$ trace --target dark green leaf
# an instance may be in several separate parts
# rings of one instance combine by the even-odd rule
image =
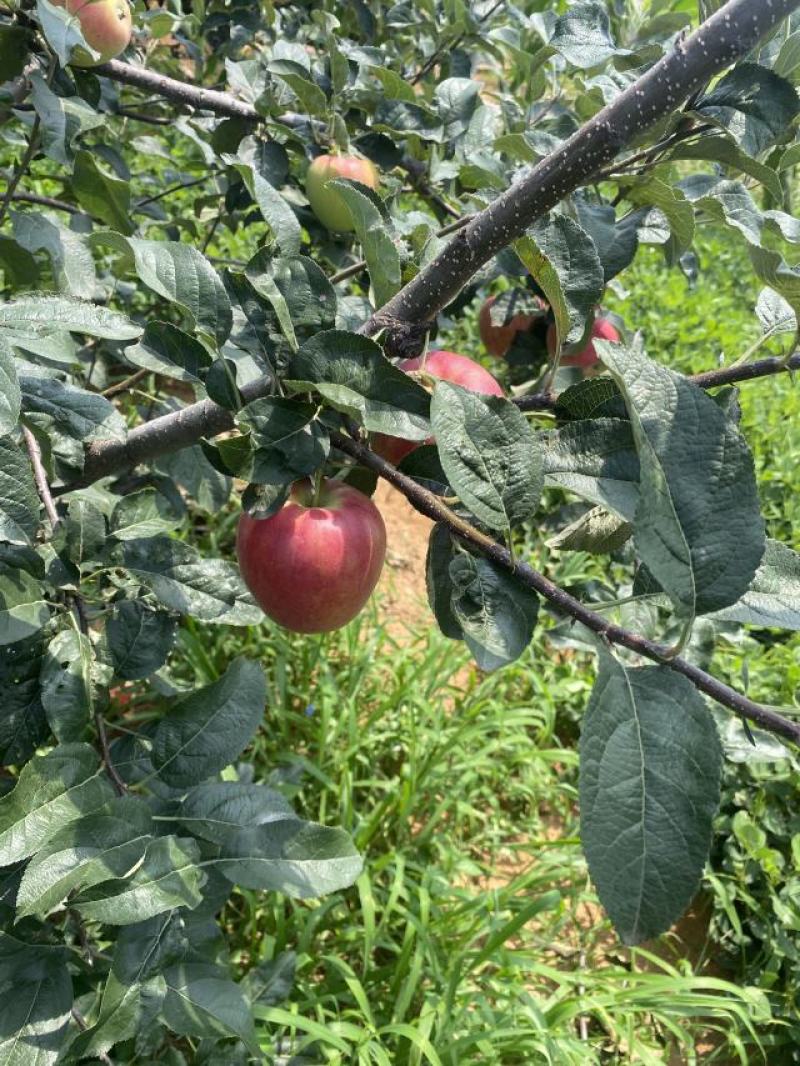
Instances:
[[[154,610],[139,600],[125,600],[114,605],[105,630],[109,654],[116,675],[122,679],[135,680],[149,676],[163,665],[174,644],[177,631],[177,621],[166,612]]]
[[[728,131],[747,154],[754,157],[758,156],[776,141],[783,139],[800,110],[800,101],[794,86],[772,71],[753,63],[740,63],[716,84],[712,90],[695,105],[695,109],[704,119],[712,121]]]
[[[460,640],[464,639],[464,632],[452,608],[453,584],[450,574],[450,565],[455,556],[455,550],[448,528],[441,523],[437,523],[431,531],[426,560],[426,583],[429,603],[442,633],[451,639]]]
[[[0,326],[22,331],[27,328],[46,327],[51,330],[69,331],[111,340],[131,340],[143,333],[141,328],[119,312],[64,295],[42,295],[38,294],[19,298],[0,306]]]
[[[193,840],[166,836],[151,839],[140,864],[136,865],[131,875],[117,880],[107,880],[91,888],[85,889],[72,898],[71,905],[88,921],[96,921],[112,925],[131,925],[181,906],[193,908],[203,900],[200,888],[202,874],[197,864],[200,859],[199,849]]]
[[[63,433],[79,440],[114,438],[120,440],[124,438],[126,433],[125,421],[110,401],[104,397],[72,386],[53,378],[20,376],[24,410],[47,415]]]
[[[250,1007],[241,990],[220,967],[209,963],[182,963],[171,967],[165,973],[167,992],[163,1007],[163,1015],[170,1029],[178,1035],[205,1037],[240,1037],[253,1051],[258,1051]]]
[[[254,137],[247,137],[242,142],[236,157],[224,157],[241,175],[249,192],[258,205],[263,217],[273,234],[277,246],[286,256],[295,256],[299,252],[301,243],[301,227],[290,204],[278,189],[285,176],[285,167],[280,167],[276,176],[274,153],[282,153],[285,159],[285,150],[275,142],[258,140]]]
[[[749,588],[737,602],[712,616],[721,620],[765,627],[773,627],[792,630],[800,630],[800,554],[783,544],[767,538],[764,557]]]
[[[525,521],[535,512],[543,486],[543,473],[541,445],[523,414],[509,401],[501,397],[484,396],[442,380],[436,384],[431,405],[431,421],[444,471],[453,490],[480,521],[493,529],[506,530]]]
[[[100,167],[95,157],[89,151],[79,150],[75,155],[71,184],[78,201],[88,214],[104,222],[120,233],[130,234],[136,229],[130,218],[130,183],[110,174]]]
[[[202,373],[212,364],[212,357],[204,346],[195,338],[171,323],[155,321],[149,321],[139,342],[125,349],[125,358],[134,365],[184,381],[200,381]]]
[[[119,541],[127,541],[139,538],[149,538],[173,529],[180,524],[180,516],[176,516],[165,496],[154,489],[147,488],[121,498],[114,509],[110,521],[110,536]]]
[[[176,820],[193,835],[220,845],[224,845],[234,831],[254,828],[263,824],[296,817],[290,804],[281,794],[262,785],[228,781],[212,781],[197,786],[186,795],[175,815]]]
[[[180,787],[194,784],[222,770],[234,760],[250,742],[263,716],[266,699],[266,686],[263,671],[257,663],[238,658],[221,679],[184,697],[159,722],[153,739],[152,760],[162,780],[173,786]]]
[[[354,883],[362,871],[363,863],[350,838],[343,830],[303,821],[293,814],[249,829],[233,831],[223,841],[215,865],[227,879],[246,888],[280,892],[293,898],[315,898],[347,887]]]
[[[17,918],[32,914],[43,919],[71,894],[117,878],[125,878],[138,866],[152,837],[152,820],[146,804],[141,798],[121,797],[113,800],[106,808],[73,822],[55,835],[31,860],[26,867],[17,896]]]
[[[335,325],[336,299],[334,290],[321,268],[309,258],[303,256],[271,259],[263,250],[255,255],[246,268],[246,276],[255,291],[269,303],[269,311],[277,333],[284,335],[294,350],[300,341]]]
[[[388,361],[377,344],[366,337],[337,330],[330,330],[318,334],[300,348],[287,370],[287,379],[297,391],[316,391],[336,409],[361,419],[366,429],[416,440],[424,439],[430,432],[428,417],[430,399],[426,391],[409,376]]]
[[[312,473],[322,465],[329,452],[328,430],[316,419],[316,408],[309,404],[279,397],[266,397],[250,402],[238,415],[238,421],[251,429],[250,441],[253,451],[249,464],[239,470],[240,475],[257,484],[280,485],[290,483]]]
[[[18,544],[32,544],[39,527],[39,516],[40,504],[27,455],[10,438],[0,438],[0,540]]]
[[[489,672],[516,660],[530,643],[538,614],[539,603],[537,595],[523,586],[511,576],[486,559],[460,553],[450,562],[449,573],[453,588],[451,600],[452,614],[463,631],[465,641],[480,668]]]
[[[49,642],[42,666],[41,681],[41,701],[51,728],[58,741],[63,744],[83,739],[92,713],[94,701],[92,666],[93,662],[92,645],[87,637],[71,628],[61,631]]]
[[[642,353],[598,342],[598,351],[624,395],[640,460],[640,498],[634,518],[636,550],[642,561],[681,611],[690,616],[719,610],[736,602],[748,588],[764,554],[764,526],[760,513],[752,457],[736,426],[704,391],[680,375],[647,359]]]
[[[263,617],[243,583],[236,566],[220,559],[204,559],[188,544],[163,536],[154,538],[130,541],[123,544],[121,562],[135,577],[149,588],[163,605],[182,614],[190,614],[204,621],[240,625],[258,624]]]
[[[64,959],[49,966],[38,976],[27,979],[16,977],[12,986],[5,986],[4,1009],[0,1013],[0,1061],[6,1066],[54,1066],[60,1056],[70,1018],[73,1002],[72,981]]]
[[[79,96],[64,97],[53,93],[40,73],[32,73],[31,78],[31,99],[35,109],[41,120],[41,133],[43,152],[58,165],[70,166],[73,156],[73,142],[82,134],[103,124],[104,118]]]
[[[387,221],[368,196],[358,190],[357,185],[346,181],[337,180],[328,183],[327,188],[335,189],[339,198],[349,210],[357,237],[362,246],[373,289],[375,306],[382,307],[401,287],[401,269],[400,256]]]
[[[91,300],[96,288],[96,273],[93,258],[82,235],[41,214],[29,212],[22,213],[12,212],[14,235],[19,245],[31,252],[45,251],[51,262],[54,281],[59,290],[70,295]]]
[[[625,943],[634,944],[664,932],[680,916],[699,887],[711,840],[712,821],[719,801],[721,762],[720,744],[714,723],[699,693],[689,681],[666,667],[627,668],[602,652],[598,679],[585,717],[580,746],[581,839],[600,899]]]
[[[584,334],[586,325],[602,295],[604,284],[604,268],[592,238],[578,223],[565,215],[556,215],[538,221],[522,238],[515,242],[514,249],[544,293],[553,311],[560,344],[578,342]]]
[[[558,51],[571,65],[580,69],[586,69],[601,65],[616,54],[627,54],[627,50],[617,49],[611,35],[609,17],[605,4],[592,0],[586,0],[573,5],[557,19],[549,47]]]
[[[39,677],[41,661],[44,650],[44,638],[40,631],[33,637],[6,647],[0,657],[0,689],[4,694],[2,709],[0,713],[0,765],[23,764],[48,734],[48,727],[41,702]]]
[[[47,754],[34,756],[22,769],[14,789],[0,799],[0,866],[10,865],[35,853],[68,823],[101,807],[113,794],[109,781],[99,767],[97,755],[87,744],[67,744],[59,746]]]
[[[14,643],[34,634],[48,621],[50,614],[39,580],[26,571],[0,564],[0,646]]]

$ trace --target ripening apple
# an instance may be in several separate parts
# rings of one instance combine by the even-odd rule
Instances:
[[[537,320],[537,316],[524,314],[515,315],[506,325],[496,325],[491,322],[491,309],[497,298],[492,296],[485,301],[480,310],[478,321],[481,339],[489,354],[499,357],[505,356],[519,332],[524,332],[530,329]]]
[[[129,44],[132,30],[132,21],[130,8],[127,0],[51,0],[56,6],[65,7],[68,13],[78,18],[82,34],[90,47],[100,54],[96,59],[88,52],[80,47],[73,50],[70,61],[71,65],[81,67],[93,67],[119,56]]]
[[[397,367],[406,372],[423,370],[432,377],[459,385],[471,391],[485,395],[504,396],[502,388],[492,375],[479,364],[460,354],[445,350],[434,350],[423,356],[402,360]],[[404,458],[418,447],[420,443],[382,434],[375,434],[372,440],[372,447],[375,452],[394,465],[398,465]],[[424,443],[433,443],[432,437]]]
[[[328,230],[340,232],[348,232],[354,229],[350,213],[344,201],[336,190],[328,188],[328,183],[335,179],[347,179],[357,181],[373,189],[378,190],[380,179],[379,172],[372,162],[366,159],[353,156],[337,155],[322,155],[315,158],[308,169],[306,177],[306,194],[313,212]]]
[[[340,481],[324,479],[317,503],[313,502],[314,489],[309,481],[296,482],[285,505],[272,516],[260,520],[243,512],[239,521],[236,547],[242,577],[265,614],[285,628],[302,633],[324,633],[344,626],[361,611],[374,589],[382,569],[386,548],[386,531],[380,512],[370,499],[355,488]]]
[[[616,342],[620,341],[620,334],[614,325],[607,318],[597,317],[592,324],[590,340],[580,351],[566,355],[560,359],[560,366],[572,366],[586,369],[594,366],[599,362],[593,339],[601,339]],[[555,352],[556,338],[555,326],[551,325],[548,329],[546,341],[548,351],[551,355]]]

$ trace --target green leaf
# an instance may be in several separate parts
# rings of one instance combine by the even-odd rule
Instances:
[[[251,740],[263,717],[266,698],[266,683],[262,669],[257,663],[238,658],[218,681],[196,690],[182,699],[159,721],[153,738],[152,761],[162,780],[175,787],[191,785],[224,769],[242,752]]]
[[[35,854],[26,867],[18,891],[16,905],[17,919],[30,915],[44,919],[49,913],[58,908],[69,895],[113,879],[127,877],[141,862],[152,836],[152,820],[145,800],[129,797],[117,797],[106,808],[73,822],[53,836],[48,843]]]
[[[121,562],[133,576],[149,588],[163,605],[182,614],[189,614],[204,621],[237,625],[252,625],[260,622],[263,616],[243,583],[237,567],[230,563],[219,559],[204,559],[188,544],[161,536],[125,542],[121,550]]]
[[[107,534],[105,517],[102,512],[87,499],[79,495],[75,495],[69,500],[67,517],[57,531],[57,537],[63,536],[64,547],[69,560],[78,566],[90,560],[95,561],[101,556],[105,547]],[[63,551],[59,543],[56,550]]]
[[[452,584],[451,611],[463,632],[465,640],[479,667],[487,671],[497,669],[517,659],[530,643],[538,614],[539,603],[537,595],[523,586],[511,576],[486,559],[474,557],[465,553],[458,553],[450,563],[449,573]]]
[[[584,334],[586,326],[602,296],[604,285],[604,269],[593,240],[577,222],[565,215],[558,215],[540,220],[512,246],[545,295],[554,313],[559,344],[579,342]]]
[[[172,966],[165,973],[167,992],[163,1007],[163,1016],[170,1029],[178,1035],[204,1037],[239,1037],[256,1053],[261,1056],[255,1037],[250,1005],[240,989],[220,967],[207,962],[190,962]]]
[[[58,289],[67,294],[89,300],[93,296],[97,282],[93,257],[85,243],[83,235],[39,213],[27,212],[12,212],[15,239],[21,247],[31,252],[45,251],[51,262],[53,277]]]
[[[166,912],[148,920],[122,927],[116,942],[111,970],[102,994],[97,1021],[86,1031],[78,1035],[70,1049],[73,1057],[99,1056],[106,1053],[117,1043],[132,1037],[145,1028],[145,1024],[159,1009],[166,993],[166,984],[161,974],[166,967],[183,957],[188,947],[177,912]]]
[[[135,271],[142,282],[159,295],[183,309],[190,317],[197,329],[219,344],[223,343],[230,332],[232,324],[232,312],[229,299],[221,280],[207,259],[192,245],[171,241],[158,241],[117,237],[113,234],[98,235],[98,241],[132,253]]]
[[[284,60],[273,60],[268,65],[268,70],[282,80],[292,91],[297,97],[304,111],[311,115],[322,117],[326,116],[328,107],[326,97],[322,90],[311,80],[309,74],[299,64]]]
[[[18,544],[29,544],[33,542],[39,527],[40,504],[27,455],[10,438],[0,438],[0,540]]]
[[[749,587],[764,553],[764,524],[761,518],[752,457],[744,439],[722,409],[704,391],[680,375],[647,359],[641,352],[598,342],[598,352],[624,395],[640,460],[640,498],[634,518],[636,553],[679,610],[690,617],[722,609],[736,602]]]
[[[300,341],[330,328],[335,324],[336,308],[335,292],[327,277],[318,265],[308,257],[272,258],[263,249],[251,259],[246,269],[246,277],[257,294],[269,303],[268,312],[276,331],[284,336],[294,351]]]
[[[585,232],[591,237],[602,264],[605,284],[626,268],[634,259],[638,246],[638,233],[635,214],[632,213],[618,221],[614,207],[609,204],[596,203],[584,195],[575,194],[577,221]]]
[[[244,829],[252,829],[263,824],[296,817],[290,804],[281,794],[263,785],[229,781],[210,781],[192,788],[184,798],[175,815],[176,821],[194,835],[216,844],[223,845],[230,839],[232,833]]]
[[[148,677],[163,665],[174,644],[177,632],[177,620],[166,612],[154,610],[139,600],[125,600],[114,605],[107,623],[105,632],[110,659],[117,677],[127,680],[135,680]]]
[[[800,100],[794,87],[778,74],[754,63],[740,63],[716,84],[711,92],[695,105],[694,110],[706,120],[710,120],[729,132],[748,156],[756,157],[777,141],[782,140],[800,111]]]
[[[121,498],[115,507],[110,520],[110,536],[119,541],[127,541],[139,538],[148,538],[175,528],[180,522],[180,516],[176,516],[169,502],[163,494],[152,488],[146,488]]]
[[[212,467],[205,455],[201,445],[195,445],[166,455],[159,457],[154,464],[156,470],[184,489],[199,508],[213,514],[217,513],[225,506],[231,493],[232,483],[231,479]]]
[[[81,31],[81,25],[78,18],[68,13],[61,5],[43,0],[36,0],[37,14],[48,42],[57,56],[61,65],[68,66],[74,49],[80,48],[89,55],[98,55],[88,45]]]
[[[0,718],[0,765],[24,764],[48,734],[48,727],[41,702],[39,675],[44,646],[44,635],[40,632],[33,637],[16,643],[6,648],[0,658],[0,689],[4,694],[3,709]]]
[[[426,584],[429,603],[442,633],[450,639],[460,640],[464,639],[464,631],[452,608],[453,584],[450,574],[450,565],[455,556],[455,550],[449,530],[443,523],[437,523],[431,531],[426,560]]]
[[[87,440],[113,438],[121,441],[127,433],[124,419],[109,400],[98,394],[74,387],[54,378],[20,376],[20,385],[22,390],[23,410],[47,415],[63,433],[79,440]]]
[[[113,794],[110,783],[99,767],[97,755],[87,744],[65,744],[57,747],[45,755],[36,755],[23,767],[13,790],[0,799],[0,866],[7,866],[33,855],[67,824],[101,807]]]
[[[363,193],[352,182],[337,180],[328,183],[327,188],[334,189],[349,210],[357,237],[362,246],[373,289],[375,306],[380,307],[389,301],[399,289],[402,283],[400,255],[391,234],[389,225],[371,199]]]
[[[120,233],[131,234],[136,230],[130,218],[130,183],[120,179],[101,168],[96,159],[88,150],[76,151],[71,184],[74,192],[79,203],[89,215],[104,222]]]
[[[41,681],[41,699],[50,726],[59,743],[67,743],[83,739],[92,713],[94,700],[92,667],[93,663],[92,646],[88,638],[72,629],[66,629],[61,631],[49,642],[42,666]]]
[[[32,73],[31,78],[31,99],[35,110],[41,120],[41,140],[44,153],[57,164],[68,166],[72,164],[74,140],[88,131],[104,124],[105,118],[79,96],[64,97],[53,93],[40,73]]]
[[[29,979],[17,976],[12,984],[5,987],[4,1007],[0,1015],[0,1061],[6,1066],[53,1066],[60,1057],[70,1020],[73,1001],[72,979],[63,956],[60,961],[54,962]]]
[[[752,158],[739,148],[732,140],[725,136],[711,136],[706,134],[696,141],[687,143],[678,143],[670,152],[670,160],[708,160],[721,163],[730,168],[741,172],[757,180],[767,189],[777,202],[781,202],[783,197],[783,189],[780,179],[774,170]]]
[[[627,50],[617,48],[611,36],[609,16],[605,4],[593,0],[573,4],[566,12],[557,19],[549,46],[560,53],[571,65],[580,69],[587,69],[605,64],[615,54],[628,54]]]
[[[800,630],[800,554],[778,541],[767,539],[764,556],[749,588],[738,601],[713,615],[714,619],[764,627],[772,627],[791,630]]]
[[[13,289],[29,289],[35,287],[39,278],[39,267],[35,258],[21,246],[17,240],[8,236],[0,235],[0,269],[4,272],[6,285]]]
[[[293,814],[286,817],[277,816],[267,823],[248,829],[231,831],[222,842],[215,865],[230,882],[255,890],[276,891],[293,898],[315,898],[351,886],[362,872],[363,861],[345,830],[303,821]]]
[[[667,667],[628,668],[602,652],[598,677],[584,721],[580,746],[581,840],[600,899],[624,942],[633,945],[663,932],[679,917],[697,891],[710,846],[712,821],[720,799],[721,749],[713,719],[693,684]]]
[[[251,402],[239,412],[238,422],[251,429],[250,441],[254,450],[248,464],[236,473],[253,483],[275,485],[288,484],[314,472],[324,463],[329,451],[329,440],[327,430],[317,419],[317,410],[312,405],[279,397],[265,397]]]
[[[431,404],[431,421],[444,471],[453,490],[482,523],[495,530],[506,530],[525,521],[535,512],[543,486],[543,470],[541,446],[525,417],[516,406],[502,397],[484,396],[441,380],[435,387]]]
[[[0,564],[0,646],[14,643],[32,635],[44,626],[50,617],[49,607],[43,598],[43,593],[39,580],[26,571]]]
[[[68,331],[111,340],[130,340],[139,337],[143,329],[121,313],[64,295],[37,295],[25,296],[0,306],[0,325],[22,331],[29,327],[45,326],[52,330]]]
[[[276,185],[275,164],[274,156],[277,150],[285,157],[285,150],[274,142],[247,137],[240,144],[237,156],[224,156],[224,160],[233,166],[241,175],[250,194],[258,205],[263,217],[273,234],[276,244],[284,255],[296,256],[300,250],[302,233],[300,224],[290,204],[283,196]],[[281,184],[285,174],[285,168],[281,165],[277,175]]]
[[[16,78],[23,73],[28,57],[31,40],[29,30],[21,26],[3,24],[0,28],[0,78],[5,82]]]
[[[797,322],[797,316],[788,302],[778,293],[768,288],[763,288],[759,294],[756,306],[756,312],[764,334],[796,333],[798,327]]]
[[[199,381],[212,362],[212,356],[198,340],[171,323],[156,321],[149,321],[139,342],[126,348],[124,353],[126,360],[136,366],[183,381]]]
[[[181,906],[194,908],[203,900],[200,889],[202,874],[198,864],[201,855],[194,840],[166,836],[152,839],[147,846],[144,857],[130,876],[114,880],[109,880],[80,892],[72,898],[71,904],[85,920],[101,922],[112,925],[131,925]]]
[[[388,361],[377,344],[366,337],[338,330],[329,330],[318,334],[301,347],[288,367],[286,384],[297,391],[316,391],[336,409],[360,419],[367,430],[418,440],[424,439],[430,432],[428,417],[430,399],[426,391],[409,376]]]
[[[548,547],[570,551],[584,551],[596,554],[610,553],[619,550],[628,540],[633,532],[633,525],[602,507],[594,507],[546,541]]]
[[[673,243],[672,258],[676,261],[684,252],[690,248],[694,237],[694,209],[681,189],[672,186],[654,177],[649,177],[627,190],[626,197],[633,203],[643,206],[657,208],[666,218],[669,225]]]

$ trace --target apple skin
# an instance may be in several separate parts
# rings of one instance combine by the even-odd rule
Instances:
[[[503,326],[494,325],[491,320],[491,309],[497,298],[492,296],[485,301],[480,310],[478,321],[481,340],[489,354],[503,358],[513,343],[517,333],[529,330],[536,321],[536,316],[521,314],[515,315],[507,325]]]
[[[70,65],[85,68],[91,68],[116,57],[122,53],[129,44],[132,31],[132,20],[130,8],[127,0],[52,0],[55,6],[66,7],[68,13],[78,18],[83,36],[92,49],[100,53],[100,58],[95,59],[82,48],[76,48],[71,55]]]
[[[379,510],[367,496],[343,482],[325,479],[323,483],[318,506],[311,506],[312,488],[308,481],[295,482],[287,502],[275,515],[259,520],[243,512],[238,523],[236,548],[242,577],[265,614],[285,628],[300,633],[320,633],[338,629],[353,619],[364,607],[380,577],[386,550],[386,530]]]
[[[563,356],[560,362],[560,366],[572,366],[587,369],[596,365],[599,361],[593,340],[600,339],[616,342],[620,341],[620,334],[614,325],[607,319],[599,317],[592,322],[591,337],[588,343],[581,351]],[[548,329],[546,341],[548,351],[551,355],[554,353],[556,340],[555,325],[551,325]]]
[[[480,365],[467,357],[447,350],[435,350],[429,352],[426,357],[420,356],[403,360],[398,363],[399,369],[408,372],[422,369],[424,361],[424,371],[437,379],[454,383],[479,394],[497,396],[503,396],[504,392],[494,377]],[[409,454],[417,448],[420,443],[382,434],[375,434],[372,439],[372,449],[386,460],[396,466]],[[423,443],[433,443],[433,437]]]
[[[327,189],[327,183],[338,178],[355,180],[377,191],[380,181],[379,172],[371,161],[353,156],[342,156],[322,155],[314,159],[307,171],[305,189],[311,208],[319,220],[328,230],[339,232],[351,232],[354,228],[349,211],[344,202],[335,189]]]

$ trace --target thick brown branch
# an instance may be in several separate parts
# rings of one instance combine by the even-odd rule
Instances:
[[[674,110],[714,75],[748,52],[758,40],[798,6],[797,0],[731,0],[630,86],[554,152],[535,166],[529,175],[499,196],[450,242],[439,255],[366,323],[363,331],[370,335],[382,328],[401,330],[403,325],[428,323],[457,296],[476,271],[564,198],[611,162],[628,143]]]
[[[229,117],[240,118],[255,122],[263,121],[262,116],[250,105],[227,93],[192,85],[118,60],[112,60],[94,68],[94,73],[106,76],[118,82],[144,90],[183,105]]]

